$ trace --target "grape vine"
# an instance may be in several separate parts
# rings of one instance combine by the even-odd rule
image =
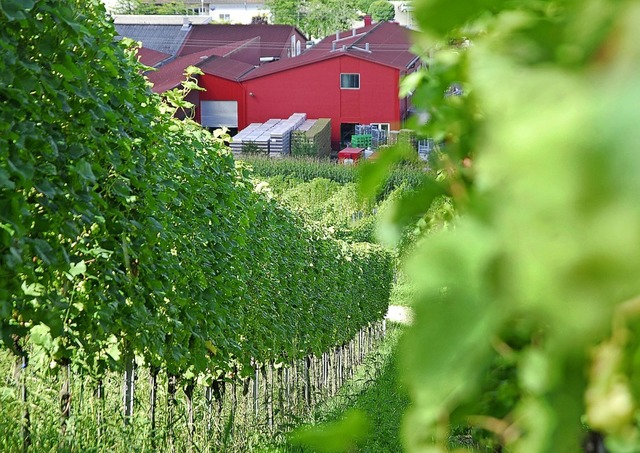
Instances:
[[[392,274],[392,257],[375,245],[354,245],[333,239],[321,229],[309,227],[254,189],[247,169],[235,163],[220,133],[210,134],[188,119],[180,121],[170,115],[177,108],[190,109],[175,92],[169,96],[169,106],[149,90],[130,42],[115,43],[115,33],[100,1],[4,0],[0,4],[1,45],[0,124],[0,336],[4,345],[23,355],[31,344],[35,361],[54,366],[72,363],[100,377],[107,369],[119,369],[134,356],[148,365],[186,377],[217,377],[224,372],[249,373],[255,361],[290,360],[343,343],[363,326],[384,316]]]

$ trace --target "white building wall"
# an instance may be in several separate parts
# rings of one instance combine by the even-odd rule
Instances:
[[[267,14],[268,11],[263,4],[257,4],[253,3],[241,4],[209,3],[209,15],[211,18],[212,22],[226,22],[234,24],[250,24],[253,17]]]
[[[117,5],[117,0],[102,0],[102,1],[104,4],[107,11],[108,12],[112,12],[113,10]]]
[[[411,5],[412,1],[390,1],[394,5],[395,11],[395,16],[394,20],[403,26],[410,28],[416,28],[417,24],[414,18],[413,13],[413,6]]]
[[[413,6],[411,5],[412,1],[390,1],[394,6],[395,10],[395,14],[394,21],[403,26],[410,28],[417,29],[417,23],[414,18],[413,13]],[[364,25],[364,20],[358,20],[353,23],[353,28],[358,28]]]

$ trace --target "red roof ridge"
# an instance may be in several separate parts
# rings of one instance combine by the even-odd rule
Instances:
[[[212,47],[210,48],[216,50],[216,55],[223,57],[227,57],[238,51],[243,48],[256,42],[260,43],[260,36],[256,36],[248,39],[236,41]]]
[[[360,42],[361,41],[367,37],[378,28],[382,26],[382,24],[388,23],[383,21],[384,22],[379,22],[373,25],[374,26],[367,31],[366,31],[363,36],[362,36],[350,45],[350,47],[359,44]]]
[[[228,80],[239,81],[242,76],[255,69],[255,66],[245,62],[228,58],[218,58],[209,60],[199,66],[204,73],[224,78]]]
[[[206,24],[194,24],[187,33],[176,55],[184,55],[190,53],[194,53],[190,49],[195,47],[199,47],[203,40],[209,40],[211,36],[217,36],[217,40],[226,39],[235,34],[237,39],[238,34],[246,36],[249,33],[251,38],[258,36],[272,41],[279,46],[288,46],[288,35],[293,32],[297,33],[306,40],[306,37],[296,26],[287,24],[217,24],[210,23]]]
[[[213,58],[220,57],[213,52],[214,48],[210,48],[202,51],[175,58],[163,65],[154,72],[150,72],[146,74],[150,82],[154,83],[153,91],[160,93],[178,87],[184,79],[184,70],[190,66],[197,66]]]

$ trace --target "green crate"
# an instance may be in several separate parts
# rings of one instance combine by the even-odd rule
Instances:
[[[355,134],[351,136],[351,143],[353,147],[363,148],[367,148],[371,146],[371,134],[363,134],[359,135]]]

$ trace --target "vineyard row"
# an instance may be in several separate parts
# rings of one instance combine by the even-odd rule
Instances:
[[[209,382],[183,378],[137,364],[135,360],[129,362],[122,373],[110,373],[97,381],[81,372],[72,371],[72,366],[64,367],[51,376],[17,362],[10,392],[3,399],[4,408],[0,428],[4,434],[0,446],[5,451],[65,449],[80,451],[93,448],[112,451],[149,449],[167,451],[220,451],[230,448],[235,451],[247,451],[260,442],[286,432],[300,420],[308,417],[317,406],[335,394],[347,380],[353,378],[357,368],[384,337],[386,328],[383,320],[361,329],[350,341],[317,355],[311,355],[286,363],[255,363],[255,372],[245,378],[229,373]],[[9,362],[0,360],[0,367],[5,368]],[[43,386],[61,389],[43,391]]]

